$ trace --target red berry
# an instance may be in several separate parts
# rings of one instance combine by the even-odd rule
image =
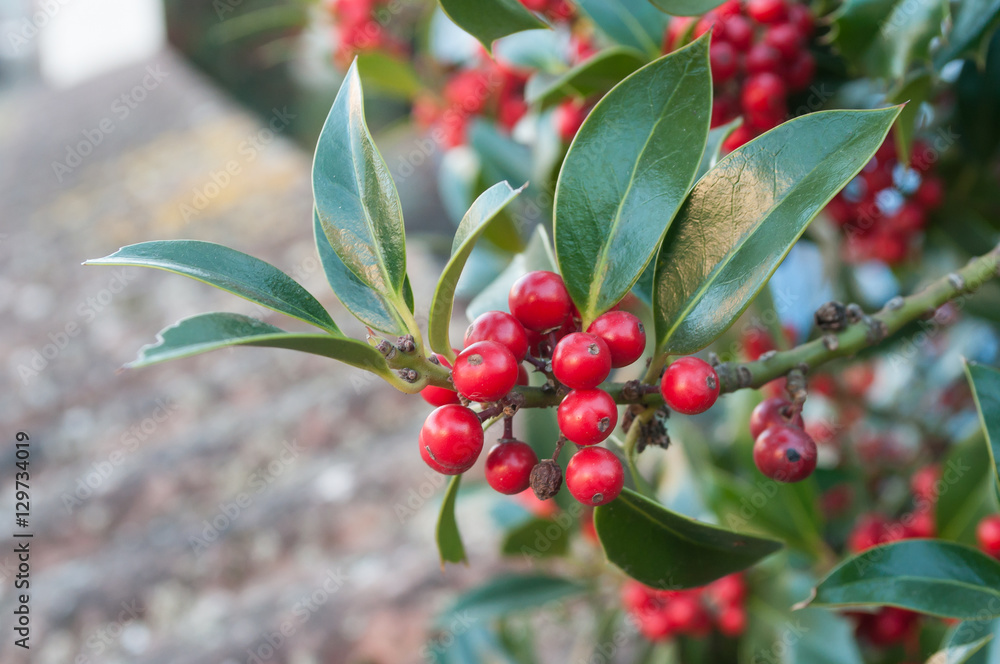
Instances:
[[[772,73],[764,72],[753,76],[744,85],[741,96],[741,105],[748,114],[767,115],[781,114],[785,112],[785,96],[786,92],[785,85],[778,76]]]
[[[731,637],[736,637],[742,635],[746,628],[746,612],[742,607],[736,606],[730,606],[722,611],[719,615],[718,620],[719,631],[726,636]]]
[[[912,538],[933,538],[936,534],[936,525],[934,511],[932,507],[928,506],[924,508],[916,510],[910,514],[905,525],[906,529],[905,537]]]
[[[723,142],[723,149],[727,152],[732,152],[745,144],[754,138],[754,132],[746,125],[741,123]]]
[[[607,345],[610,351],[612,368],[620,368],[630,365],[640,358],[645,349],[646,337],[642,322],[633,314],[623,311],[610,311],[596,318],[588,328],[588,332],[601,338]]]
[[[709,11],[699,20],[693,32],[693,37],[698,38],[707,32],[712,31],[712,43],[725,39],[725,24],[714,11]]]
[[[731,79],[737,74],[739,67],[736,50],[730,43],[722,41],[717,42],[713,42],[710,47],[710,56],[711,72],[713,80],[717,84],[722,83]]]
[[[717,580],[705,588],[718,605],[725,607],[740,605],[742,604],[746,594],[746,585],[741,575],[737,573],[728,575]]]
[[[742,9],[740,0],[727,0],[713,10],[714,14],[727,20],[727,21],[733,17],[740,15]]]
[[[707,362],[695,357],[685,357],[677,360],[668,366],[661,380],[660,390],[668,407],[677,412],[690,415],[704,412],[712,406],[719,396],[720,384],[716,372]]]
[[[518,366],[518,377],[515,385],[524,386],[528,386],[530,381],[528,372],[523,364]]]
[[[746,4],[746,14],[759,23],[766,24],[774,24],[779,23],[785,20],[788,14],[788,8],[785,0],[749,0]]]
[[[557,131],[563,142],[568,143],[572,141],[589,113],[589,109],[573,99],[561,104],[556,110],[554,116]]]
[[[521,362],[526,356],[528,349],[528,338],[524,328],[518,320],[509,314],[501,311],[490,311],[478,316],[468,328],[465,334],[464,343],[466,347],[480,341],[494,341],[507,347],[514,356],[517,362]]]
[[[940,478],[941,473],[940,468],[937,464],[929,464],[919,469],[911,476],[910,483],[911,490],[915,497],[926,502],[931,503],[936,501],[938,493],[936,485]]]
[[[807,38],[812,35],[814,27],[812,13],[807,5],[794,2],[788,8],[788,22],[795,25],[803,38]]]
[[[512,315],[520,321],[524,327],[540,332],[560,328],[570,315],[572,310],[572,302],[561,277],[557,274],[545,271],[534,271],[526,274],[516,281],[512,287],[509,296],[509,307]]]
[[[800,412],[789,420],[792,404],[786,399],[779,397],[770,397],[759,403],[752,412],[749,422],[751,437],[755,439],[769,427],[776,424],[792,424],[801,429],[804,425]]]
[[[938,208],[942,204],[944,197],[944,188],[940,179],[934,176],[925,176],[918,188],[914,194],[914,199],[926,209],[931,210]]]
[[[610,436],[617,424],[618,415],[617,406],[610,394],[599,389],[580,389],[571,391],[562,401],[557,410],[557,418],[560,431],[571,441],[578,445],[592,445],[602,442]]]
[[[786,61],[794,61],[800,54],[800,52],[804,45],[804,40],[797,26],[790,23],[784,23],[770,27],[766,31],[764,37],[764,42],[774,48],[784,57]]]
[[[778,424],[770,427],[756,438],[753,448],[753,456],[755,464],[762,474],[779,482],[798,482],[811,475],[816,466],[817,450],[815,442],[801,429],[785,425]]]
[[[506,441],[494,445],[488,453],[485,464],[485,475],[488,483],[492,488],[500,493],[510,495],[519,493],[530,487],[530,472],[538,462],[537,453],[527,444],[520,441]]]
[[[812,81],[815,74],[815,60],[812,54],[807,51],[803,51],[792,59],[785,71],[785,80],[790,90],[795,91],[803,90],[809,86]]]
[[[884,607],[876,613],[865,616],[859,630],[872,644],[883,647],[895,644],[905,640],[919,617],[916,613],[893,607]]]
[[[735,118],[739,113],[735,101],[731,97],[725,96],[715,97],[712,104],[711,128],[715,128],[728,122]]]
[[[680,39],[695,20],[695,17],[671,17],[667,29],[664,42],[664,52],[669,52],[676,49],[680,46]]]
[[[482,402],[496,401],[506,395],[516,383],[518,376],[518,362],[507,347],[495,341],[480,341],[469,346],[460,353],[456,359],[452,372],[452,379],[457,391],[473,401]]]
[[[976,535],[979,546],[985,553],[994,557],[1000,557],[1000,515],[990,515],[983,518],[976,527]]]
[[[552,367],[555,377],[561,382],[572,389],[583,389],[596,387],[608,377],[612,366],[611,352],[606,343],[599,337],[594,334],[575,332],[566,336],[558,342],[552,357]]]
[[[863,515],[857,520],[848,538],[847,545],[850,552],[857,554],[886,542],[886,536],[889,526],[889,522],[879,514],[872,513]]]
[[[575,453],[567,464],[565,478],[566,485],[571,494],[581,503],[592,506],[603,505],[612,501],[620,494],[624,484],[624,471],[621,463],[615,455],[607,449],[598,447],[588,447]]]
[[[420,394],[428,404],[436,407],[451,404],[456,404],[460,403],[458,395],[454,390],[435,386],[429,386],[421,390]],[[446,358],[442,355],[435,353],[434,355],[443,366],[451,368],[451,365]]]
[[[469,469],[476,461],[483,447],[484,436],[479,418],[471,409],[458,405],[445,405],[436,409],[427,417],[419,435],[420,453],[425,462],[432,468],[441,473],[451,475],[459,474]]]
[[[692,593],[678,593],[667,600],[664,610],[669,624],[672,630],[693,635],[700,635],[708,631],[710,624],[709,616],[701,605],[697,596]]]
[[[757,43],[750,48],[745,58],[745,68],[748,74],[753,75],[763,73],[775,73],[783,70],[783,64],[780,53],[773,47],[764,43]]]
[[[732,45],[738,52],[745,52],[749,50],[753,43],[753,28],[751,24],[745,17],[739,15],[735,15],[726,19],[725,23],[726,27],[725,32],[726,41]]]

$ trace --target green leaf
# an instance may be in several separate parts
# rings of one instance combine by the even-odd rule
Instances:
[[[978,433],[954,445],[942,462],[942,485],[934,508],[938,536],[943,539],[972,545],[976,543],[975,530],[979,520],[993,510],[991,494],[994,482],[988,447],[982,434]]]
[[[597,28],[618,44],[634,48],[654,58],[660,55],[663,37],[669,19],[646,0],[577,0],[577,4],[590,18]]]
[[[522,31],[548,27],[516,0],[439,0],[441,7],[453,22],[480,41],[487,51],[491,53],[493,41],[502,37]]]
[[[687,194],[699,165],[708,135],[711,106],[711,82],[708,59],[708,37],[703,37],[689,46],[654,61],[622,81],[594,107],[569,148],[558,179],[555,200],[555,240],[557,260],[566,285],[583,318],[584,327],[615,304],[630,290],[655,252],[667,228]]]
[[[781,623],[784,628],[779,643],[789,643],[789,657],[786,661],[790,664],[864,664],[855,635],[855,628],[851,621],[843,616],[827,610],[806,608],[796,612]]]
[[[726,575],[748,568],[763,558],[781,549],[781,542],[736,533],[687,518],[672,512],[651,500],[625,488],[617,499],[596,509],[594,518],[597,532],[608,559],[630,576],[649,586],[664,589],[680,589],[700,586]]]
[[[892,103],[906,103],[897,120],[894,134],[895,142],[901,163],[909,163],[911,146],[923,102],[927,100],[932,88],[932,81],[929,73],[919,73],[906,82],[891,98]]]
[[[586,586],[563,578],[542,574],[509,574],[495,577],[486,583],[460,596],[442,616],[437,619],[437,624],[445,624],[451,616],[462,615],[471,622],[492,621],[516,612],[540,608],[546,604],[580,594],[586,590]]]
[[[524,186],[514,191],[506,181],[493,186],[476,199],[459,225],[454,238],[451,256],[442,273],[434,293],[429,314],[428,331],[428,340],[432,349],[453,361],[455,357],[450,340],[450,327],[453,309],[455,289],[467,260],[476,242],[492,221],[497,218],[498,213],[523,191]]]
[[[718,163],[721,155],[722,145],[727,138],[742,124],[742,118],[736,118],[728,123],[714,128],[709,131],[705,149],[695,177],[696,182],[702,177]]]
[[[150,267],[184,275],[214,286],[271,309],[337,334],[339,330],[329,314],[313,296],[289,276],[266,262],[222,245],[194,240],[172,240],[147,242],[126,246],[108,257],[86,261],[84,265],[120,265]]]
[[[866,164],[882,142],[900,109],[896,107],[872,111],[828,111],[805,115],[777,127],[729,154],[697,183],[665,236],[656,261],[654,308],[657,348],[672,354],[690,354],[708,345],[738,318],[769,279],[789,250],[818,212]]]
[[[458,563],[467,563],[466,553],[462,542],[454,512],[462,475],[456,475],[449,482],[439,515],[436,530],[436,538],[440,556],[442,569],[447,562]]]
[[[566,526],[551,519],[539,518],[532,518],[508,531],[505,535],[501,547],[502,554],[509,556],[521,556],[530,559],[565,556],[569,548],[570,530]]]
[[[405,237],[399,198],[390,174],[365,124],[362,89],[355,61],[348,71],[319,137],[313,165],[313,186],[316,214],[333,251],[360,283],[376,293],[389,306],[402,327],[416,335],[416,325],[403,297],[406,274]]]
[[[375,51],[362,52],[357,57],[357,67],[360,77],[368,84],[385,94],[404,99],[412,99],[420,92],[423,87],[416,72],[408,61],[393,56],[383,51]]]
[[[1000,562],[970,547],[943,541],[913,539],[900,541],[871,549],[849,559],[833,570],[817,587],[810,606],[891,606],[942,617],[964,619],[984,619],[1000,616]]]
[[[995,481],[1000,482],[1000,373],[997,369],[979,364],[975,362],[965,362],[965,369],[975,400],[981,423],[987,439],[987,447],[994,472]]]
[[[1000,626],[1000,621],[994,620],[971,620],[961,622],[950,629],[943,642],[942,649],[929,660],[929,664],[988,664],[992,661],[989,657],[991,649],[996,650],[996,642],[995,635]]]
[[[978,50],[979,43],[1000,14],[1000,0],[964,0],[955,6],[952,19],[953,28],[946,36],[947,44],[936,53],[934,59],[935,65],[939,69],[952,60]]]
[[[388,379],[390,372],[381,354],[365,343],[338,335],[289,333],[251,317],[233,313],[214,312],[198,315],[183,319],[161,331],[155,343],[141,348],[137,359],[125,366],[129,368],[142,367],[165,361],[187,357],[206,352],[234,346],[253,346],[290,349],[328,357],[374,373]]]
[[[612,47],[601,51],[561,75],[536,74],[529,80],[525,94],[528,103],[537,105],[543,109],[548,108],[571,96],[583,99],[607,92],[626,77],[649,62],[644,54],[628,47]]]
[[[723,0],[649,0],[657,7],[668,14],[675,16],[698,16],[722,4]]]

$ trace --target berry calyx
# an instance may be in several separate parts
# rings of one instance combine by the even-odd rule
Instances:
[[[452,370],[452,379],[457,391],[471,400],[478,402],[489,402],[498,400],[507,394],[516,383],[518,376],[518,362],[507,347],[495,341],[481,341],[468,346],[457,357]]]
[[[630,313],[623,311],[610,311],[596,318],[587,329],[588,333],[598,336],[606,343],[611,355],[611,368],[621,368],[632,364],[640,358],[645,349],[646,343],[646,337],[643,325],[637,317]]]
[[[720,383],[716,372],[707,362],[695,357],[685,357],[677,360],[668,366],[661,380],[660,389],[667,406],[680,413],[689,415],[701,413],[709,409],[717,400],[720,390]]]
[[[596,445],[610,436],[617,424],[618,416],[617,405],[609,394],[599,389],[582,389],[571,391],[560,404],[557,410],[558,425],[563,435],[577,445]]]
[[[776,424],[791,424],[801,429],[805,428],[800,411],[792,416],[792,402],[780,397],[770,397],[759,403],[752,412],[749,422],[751,437],[755,439],[769,427]]]
[[[434,410],[426,419],[419,435],[419,443],[421,458],[433,469],[443,474],[452,475],[463,473],[474,465],[483,447],[484,437],[479,417],[470,409],[459,405],[445,405]]]
[[[607,449],[598,447],[588,447],[577,452],[570,460],[566,468],[566,486],[575,499],[586,505],[597,506],[606,504],[618,497],[624,485],[624,471],[621,463],[615,455]]]
[[[816,466],[817,450],[815,442],[801,429],[781,424],[774,424],[756,438],[753,448],[753,456],[755,464],[762,474],[778,482],[788,483],[801,481],[811,475]]]
[[[546,271],[534,271],[526,274],[516,281],[510,291],[508,301],[511,314],[526,328],[540,332],[548,331],[560,327],[570,316],[572,309],[571,299],[562,279],[558,274]]]
[[[552,367],[555,377],[570,389],[584,389],[596,387],[607,378],[612,367],[611,352],[604,340],[594,334],[574,332],[561,339],[557,344],[552,357]]]
[[[524,328],[518,320],[508,313],[500,311],[490,311],[479,315],[466,330],[464,344],[467,347],[480,341],[494,341],[507,347],[514,356],[517,362],[521,362],[525,357],[528,351],[528,338]]]
[[[990,515],[983,518],[976,527],[976,535],[979,546],[985,553],[996,558],[1000,558],[1000,515]]]
[[[457,392],[450,389],[431,385],[422,389],[420,393],[421,397],[429,404],[436,407],[451,404],[459,404],[460,402]],[[443,367],[451,368],[450,362],[442,355],[435,353],[434,355]]]
[[[485,464],[485,474],[488,484],[495,490],[502,494],[511,495],[519,493],[529,488],[531,471],[538,462],[537,453],[527,444],[520,441],[513,440],[498,443],[491,448],[487,456]]]

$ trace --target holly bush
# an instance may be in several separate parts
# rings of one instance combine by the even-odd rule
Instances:
[[[226,347],[262,346],[316,353],[362,369],[433,405],[414,449],[432,470],[452,477],[441,503],[436,535],[442,563],[467,562],[455,510],[460,493],[493,491],[491,519],[502,533],[502,552],[529,564],[471,590],[442,613],[425,655],[435,661],[834,662],[998,662],[1000,615],[1000,372],[988,366],[998,355],[997,147],[1000,123],[1000,5],[994,0],[849,0],[804,4],[783,0],[440,0],[440,6],[381,0],[333,0],[316,20],[333,29],[332,62],[347,69],[315,149],[313,229],[322,266],[337,298],[368,329],[366,339],[349,338],[311,294],[277,268],[233,249],[191,239],[134,244],[88,264],[150,266],[193,277],[319,329],[292,333],[242,314],[206,313],[169,326],[127,366],[139,367]],[[395,171],[437,168],[441,199],[458,227],[422,326],[408,276],[402,208],[392,174],[365,122],[364,81],[381,101],[406,100],[422,136]],[[575,638],[536,643],[531,615],[542,607],[561,617]],[[454,334],[457,301],[471,323],[459,345]],[[472,625],[454,628],[454,617],[472,614]]]

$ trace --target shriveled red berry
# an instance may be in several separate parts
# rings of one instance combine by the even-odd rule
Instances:
[[[518,376],[518,362],[507,347],[495,341],[480,341],[469,346],[458,355],[452,370],[452,379],[457,391],[473,401],[482,402],[496,401],[506,395],[516,383]]]
[[[583,389],[596,387],[607,378],[612,367],[612,359],[611,352],[606,343],[597,335],[579,332],[575,332],[566,336],[557,343],[552,359],[552,367],[555,377],[561,382],[572,389]]]
[[[788,7],[785,0],[749,0],[746,4],[746,14],[759,23],[766,24],[774,24],[782,22],[787,18],[788,12]]]
[[[525,329],[518,320],[508,313],[500,311],[489,311],[478,316],[468,328],[465,334],[464,343],[466,347],[474,343],[487,340],[497,342],[507,347],[514,356],[517,362],[521,362],[527,354],[528,348],[528,339]]]
[[[432,386],[428,386],[421,390],[420,394],[427,403],[433,406],[441,406],[449,404],[456,404],[460,403],[458,395],[455,391],[447,388]],[[450,362],[442,355],[435,353],[434,355],[444,367],[451,368]]]
[[[608,393],[596,388],[575,390],[571,391],[562,401],[557,410],[557,419],[560,430],[569,440],[579,445],[594,445],[603,441],[609,437],[617,424],[618,416],[617,405]]]
[[[790,418],[792,404],[786,399],[779,397],[770,397],[759,403],[752,412],[749,422],[751,437],[755,439],[769,427],[775,424],[792,424],[801,429],[805,427],[800,412]]]
[[[598,447],[588,447],[575,453],[566,466],[565,483],[571,494],[581,503],[592,506],[605,505],[619,496],[624,484],[624,473],[622,465],[618,458],[607,449]]]
[[[688,415],[701,413],[709,409],[718,398],[720,389],[719,379],[714,369],[707,362],[695,357],[684,357],[675,361],[668,366],[661,380],[660,389],[667,406],[673,410]]]
[[[427,417],[419,435],[420,454],[429,466],[440,473],[451,475],[459,474],[466,471],[474,464],[482,450],[484,439],[481,423],[477,415],[471,409],[458,405],[445,405],[436,409]]]
[[[494,445],[488,453],[485,464],[485,474],[488,484],[495,490],[503,494],[512,495],[523,491],[529,487],[531,470],[538,462],[538,458],[534,450],[526,443],[519,441],[505,441]]]
[[[746,113],[762,115],[779,114],[785,112],[785,101],[786,89],[784,84],[776,74],[764,72],[755,75],[746,82],[741,93],[741,104]]]
[[[611,356],[611,367],[620,368],[630,365],[640,358],[645,349],[646,337],[643,324],[637,317],[630,313],[623,311],[610,311],[596,318],[588,328],[588,332],[601,338],[608,346]]]
[[[557,274],[546,271],[534,271],[526,274],[516,281],[511,289],[508,301],[511,314],[521,322],[524,327],[540,332],[555,329],[564,324],[572,310],[572,302],[561,277]]]
[[[801,481],[811,475],[816,466],[817,450],[815,442],[801,429],[781,424],[777,424],[770,427],[756,438],[753,448],[753,456],[755,464],[762,474],[776,481],[788,483]]]
[[[986,553],[991,556],[1000,558],[1000,515],[990,515],[983,518],[977,526],[976,531],[977,541],[981,549]]]
[[[712,42],[710,49],[710,57],[711,71],[713,80],[716,84],[725,82],[731,79],[737,74],[739,67],[736,49],[729,43],[724,41]]]

